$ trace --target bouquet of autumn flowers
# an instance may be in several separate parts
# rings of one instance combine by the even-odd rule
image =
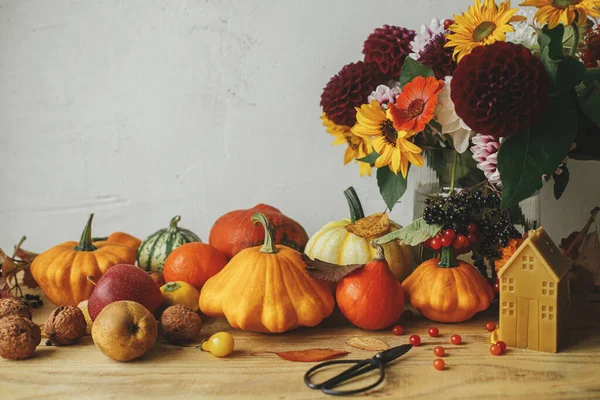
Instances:
[[[521,5],[530,9],[511,8],[510,0],[497,4],[492,0],[475,0],[474,5],[461,14],[442,21],[434,19],[429,26],[422,26],[418,33],[401,27],[385,25],[371,33],[363,44],[364,60],[346,65],[326,84],[321,99],[323,125],[335,139],[334,144],[346,144],[344,163],[357,162],[361,176],[371,175],[373,167],[377,168],[377,183],[389,209],[404,195],[409,168],[424,166],[424,150],[435,148],[453,149],[456,155],[469,151],[489,182],[502,192],[502,208],[508,208],[531,196],[549,179],[555,179],[555,192],[559,197],[568,182],[567,157],[582,159],[600,159],[600,33],[594,19],[600,17],[600,0],[525,0]]]

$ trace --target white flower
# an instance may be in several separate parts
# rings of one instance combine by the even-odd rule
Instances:
[[[401,89],[396,85],[392,85],[392,87],[385,85],[379,85],[368,97],[368,104],[373,100],[378,101],[381,106],[385,109],[387,109],[389,103],[395,102],[397,96],[401,93]]]
[[[455,150],[459,153],[463,153],[468,149],[469,141],[475,132],[468,127],[460,117],[456,114],[454,104],[451,99],[450,85],[452,77],[448,76],[445,79],[445,85],[438,97],[438,104],[434,112],[434,118],[442,127],[441,134],[448,134],[452,139]]]
[[[527,10],[519,9],[517,15],[525,16],[528,20],[519,22],[511,23],[515,31],[506,33],[506,40],[511,43],[520,44],[526,47],[530,50],[539,50],[538,37],[536,29],[541,29],[542,27],[536,22],[532,22],[535,11],[529,8]]]
[[[419,54],[431,40],[439,34],[445,31],[444,24],[437,18],[433,18],[429,26],[423,25],[421,26],[420,30],[416,35],[414,39],[411,43],[412,51],[410,57],[416,60],[419,58]]]
[[[497,163],[498,151],[502,139],[498,140],[494,136],[488,135],[477,134],[472,139],[474,146],[470,147],[473,154],[473,158],[477,163],[477,168],[483,171],[485,176],[491,184],[501,185],[500,174],[497,168]]]

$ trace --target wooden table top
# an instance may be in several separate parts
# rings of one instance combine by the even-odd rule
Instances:
[[[217,399],[221,398],[244,399],[323,399],[329,397],[304,385],[303,376],[307,369],[315,364],[285,361],[273,355],[250,355],[254,352],[297,350],[316,347],[346,350],[351,352],[346,358],[371,358],[375,352],[354,349],[344,342],[353,337],[373,337],[381,339],[391,346],[407,343],[410,334],[419,334],[424,342],[386,368],[386,379],[382,385],[363,396],[376,398],[437,399],[503,398],[554,399],[600,399],[600,300],[597,295],[574,301],[572,310],[574,322],[570,325],[570,346],[559,353],[553,354],[510,348],[504,356],[492,356],[489,352],[489,334],[485,329],[485,322],[497,320],[497,312],[490,310],[468,322],[460,324],[433,323],[418,316],[403,323],[405,335],[395,337],[390,331],[366,332],[349,325],[337,312],[317,328],[308,328],[277,335],[257,334],[232,330],[224,319],[207,319],[202,330],[202,339],[217,331],[230,331],[236,340],[236,349],[230,357],[219,359],[194,347],[179,347],[166,344],[161,339],[151,351],[140,359],[125,363],[114,361],[103,356],[88,335],[78,344],[64,347],[44,346],[44,339],[31,359],[20,361],[0,360],[0,398],[13,400],[24,399],[77,398],[123,399],[140,398]],[[446,370],[438,371],[433,368],[433,348],[442,344],[446,350]],[[34,320],[42,324],[53,307],[46,299],[44,308],[34,311]],[[461,334],[464,344],[457,346],[449,344],[449,336],[455,333]],[[439,328],[441,337],[431,339],[426,332],[431,325]]]

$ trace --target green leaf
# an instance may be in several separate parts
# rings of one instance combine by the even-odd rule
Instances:
[[[405,192],[407,187],[407,180],[400,173],[396,175],[390,170],[388,166],[377,168],[377,181],[380,192],[388,208],[391,211],[397,202]]]
[[[547,72],[552,84],[551,89],[551,93],[561,93],[569,91],[584,80],[586,69],[582,63],[574,58],[563,54],[563,38],[565,29],[563,25],[559,25],[553,29],[548,29],[547,24],[542,30],[539,40],[541,49],[540,59]]]
[[[542,175],[552,175],[567,154],[575,138],[578,128],[578,118],[575,103],[569,95],[564,95],[550,97],[549,102],[541,116],[526,129],[506,139],[500,147],[498,155],[498,166],[503,184],[502,195],[502,208],[508,208],[529,197],[543,186]]]
[[[375,151],[374,151],[365,157],[357,159],[357,160],[361,162],[365,162],[371,164],[375,162],[375,161],[379,156],[379,154]]]
[[[596,125],[600,127],[600,82],[593,82],[581,92],[585,92],[579,97],[579,104],[581,109],[586,115],[589,119],[593,121]]]
[[[569,171],[566,165],[561,167],[562,173],[558,175],[556,174],[553,175],[554,181],[554,196],[556,200],[560,199],[566,188],[569,181],[570,175]]]
[[[433,76],[434,74],[432,69],[422,64],[415,60],[410,57],[406,57],[400,75],[400,86],[403,87],[407,83],[411,81],[418,76],[426,77]]]
[[[419,218],[408,225],[400,229],[387,234],[372,241],[379,244],[384,244],[394,240],[399,240],[404,245],[414,246],[419,244],[434,236],[441,231],[443,225],[435,224],[428,225],[423,218]]]
[[[567,25],[569,26],[564,27],[564,33],[562,41],[563,41],[563,49],[569,51],[573,47],[574,43],[575,32],[572,25]],[[583,47],[581,45],[585,43],[585,37],[590,28],[592,28],[594,24],[590,19],[587,19],[583,25],[579,26],[578,32],[579,36],[578,44],[579,42],[579,48]]]

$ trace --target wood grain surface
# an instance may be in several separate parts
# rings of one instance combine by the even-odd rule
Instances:
[[[424,342],[386,368],[386,381],[377,389],[357,397],[403,399],[484,399],[496,398],[519,399],[600,399],[600,298],[590,296],[576,299],[571,307],[570,342],[569,347],[556,354],[508,348],[506,355],[494,357],[489,352],[489,334],[485,329],[485,322],[497,320],[497,311],[491,310],[464,324],[436,324],[419,317],[403,323],[405,335],[395,337],[390,331],[368,332],[352,327],[337,312],[320,326],[277,335],[257,334],[232,330],[224,319],[207,319],[202,330],[202,339],[218,331],[231,331],[236,341],[236,349],[230,357],[219,359],[194,347],[179,347],[166,344],[160,339],[155,348],[139,360],[123,363],[106,358],[95,346],[89,335],[76,345],[59,347],[40,345],[33,358],[21,361],[0,360],[0,399],[131,399],[135,398],[180,399],[322,399],[329,397],[308,388],[303,384],[303,374],[314,363],[299,363],[282,360],[273,355],[250,355],[254,352],[297,350],[316,347],[346,350],[352,352],[345,358],[370,358],[374,353],[353,348],[344,343],[352,337],[377,337],[391,346],[407,343],[410,334],[419,334]],[[433,347],[442,344],[446,349],[446,370],[438,371],[433,368]],[[35,310],[34,321],[42,323],[53,307],[46,301],[43,309]],[[449,336],[455,333],[462,335],[464,344],[457,346],[449,344]],[[441,336],[431,339],[426,332],[429,326],[438,326]]]

